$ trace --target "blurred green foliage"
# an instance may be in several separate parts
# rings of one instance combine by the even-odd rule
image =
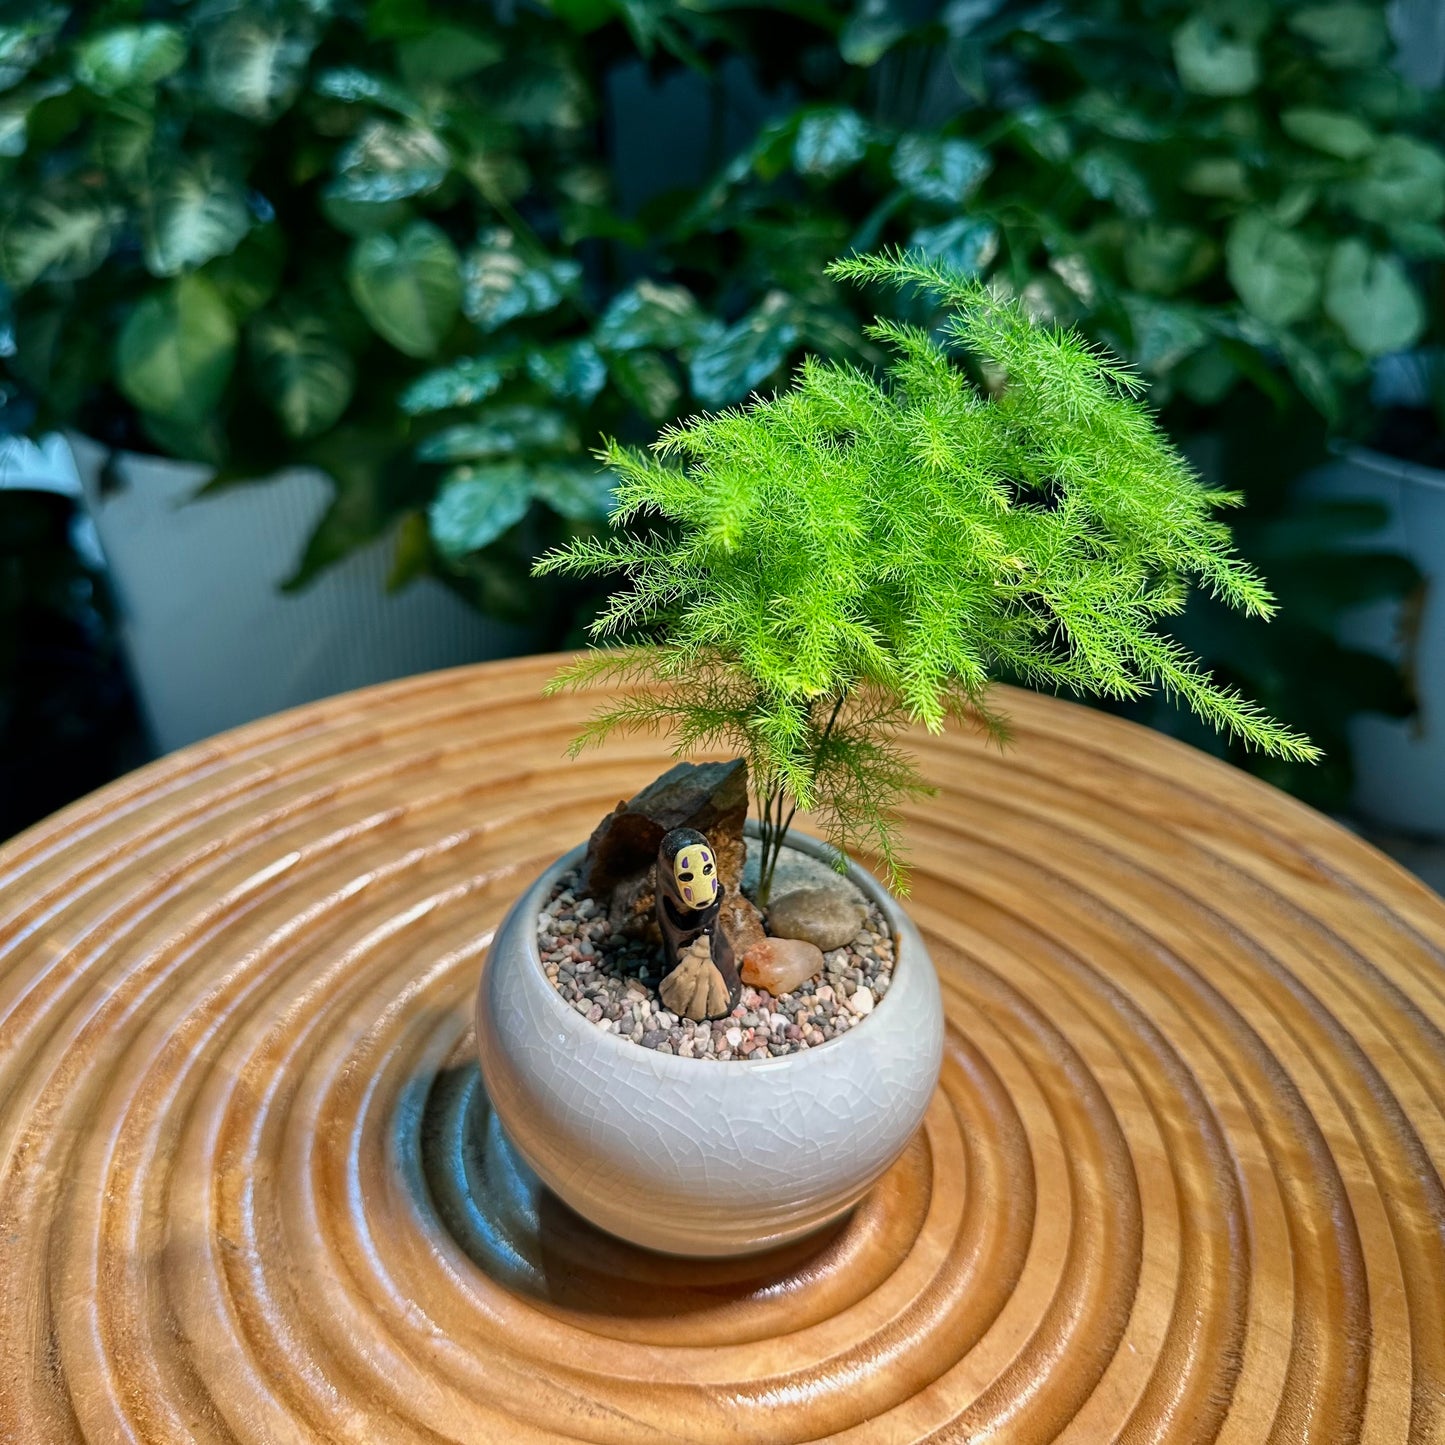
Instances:
[[[1430,140],[1439,111],[1392,72],[1384,5],[1353,0],[791,0],[759,6],[704,0],[563,0],[463,5],[414,0],[119,0],[78,6],[26,0],[0,26],[0,275],[15,342],[4,362],[11,394],[35,403],[37,425],[75,424],[106,440],[213,462],[219,485],[304,459],[332,475],[337,496],[307,547],[295,584],[400,521],[396,582],[432,569],[493,611],[537,621],[545,638],[566,637],[587,596],[527,577],[533,555],[603,524],[610,493],[588,456],[602,433],[640,440],[691,408],[723,406],[780,381],[803,351],[874,362],[859,325],[878,299],[843,296],[822,272],[834,256],[887,243],[910,245],[1018,296],[1033,314],[1076,324],[1139,366],[1176,437],[1208,436],[1202,456],[1247,458],[1254,488],[1241,537],[1310,638],[1266,659],[1234,638],[1203,617],[1204,654],[1270,706],[1336,748],[1350,706],[1406,706],[1392,673],[1343,654],[1328,638],[1333,603],[1296,609],[1272,548],[1288,533],[1306,590],[1345,572],[1328,526],[1285,495],[1304,441],[1363,426],[1370,359],[1417,341],[1430,325],[1429,287],[1445,251],[1445,156]],[[1327,726],[1309,714],[1320,668],[1332,676]],[[1329,802],[1348,771],[1306,784]],[[894,312],[927,321],[918,301]]]

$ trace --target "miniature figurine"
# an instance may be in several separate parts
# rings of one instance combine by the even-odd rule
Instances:
[[[657,855],[656,909],[669,971],[658,989],[667,1009],[696,1021],[724,1016],[737,1004],[742,984],[726,933],[718,925],[719,913],[725,889],[718,874],[716,859],[705,835],[692,829],[677,827],[663,837]]]

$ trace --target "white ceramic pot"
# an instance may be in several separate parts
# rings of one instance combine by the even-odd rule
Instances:
[[[153,742],[163,753],[244,722],[337,693],[411,674],[528,650],[528,633],[481,616],[435,579],[421,578],[395,593],[386,590],[395,538],[387,535],[347,556],[298,593],[283,593],[279,586],[293,573],[312,529],[332,498],[332,484],[316,469],[294,468],[202,497],[195,496],[213,473],[204,465],[130,453],[115,455],[120,489],[106,492],[99,481],[109,451],[85,437],[68,437],[78,482],[99,535],[120,616],[120,631]]]
[[[575,1211],[609,1233],[657,1251],[692,1256],[728,1256],[762,1251],[814,1231],[848,1211],[898,1156],[922,1121],[940,1075],[944,1021],[937,975],[916,926],[871,875],[853,866],[848,875],[882,910],[895,937],[896,961],[891,987],[864,1023],[819,1047],[776,1059],[719,1062],[660,1054],[598,1029],[563,1001],[544,973],[536,940],[536,919],[558,876],[582,861],[580,845],[546,870],[512,907],[492,943],[477,996],[477,1035],[482,1077],[490,1102],[508,1138],[544,1183]],[[789,844],[821,858],[833,857],[826,844],[792,833]]]
[[[1413,616],[1402,613],[1398,600],[1357,609],[1341,623],[1341,638],[1349,644],[1390,657],[1412,675],[1419,705],[1417,716],[1403,720],[1362,713],[1351,720],[1350,736],[1356,777],[1354,804],[1363,817],[1394,831],[1436,838],[1445,837],[1445,472],[1413,464],[1361,447],[1353,447],[1309,475],[1304,486],[1311,495],[1379,501],[1390,517],[1385,529],[1362,536],[1359,545],[1397,551],[1413,559],[1425,579],[1425,595],[1415,600]]]

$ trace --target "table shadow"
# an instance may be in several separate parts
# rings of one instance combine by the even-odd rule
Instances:
[[[847,1217],[800,1241],[742,1259],[698,1260],[659,1254],[627,1243],[597,1229],[569,1208],[540,1182],[507,1138],[491,1108],[474,1064],[443,1068],[431,1088],[421,1125],[420,1144],[423,1176],[440,1225],[481,1271],[511,1290],[568,1311],[647,1320],[672,1319],[719,1309],[731,1303],[790,1295],[835,1266],[848,1225]]]

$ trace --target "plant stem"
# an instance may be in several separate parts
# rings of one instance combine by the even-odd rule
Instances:
[[[780,783],[772,783],[764,799],[764,818],[761,825],[762,847],[757,902],[759,907],[765,909],[769,901],[777,864],[783,843],[797,810],[796,797],[784,817],[787,796]],[[823,761],[822,754],[837,721],[848,692],[846,685],[836,698],[826,725],[814,747],[813,760],[809,776],[809,786],[816,782]],[[775,802],[778,816],[774,820],[773,811]]]

